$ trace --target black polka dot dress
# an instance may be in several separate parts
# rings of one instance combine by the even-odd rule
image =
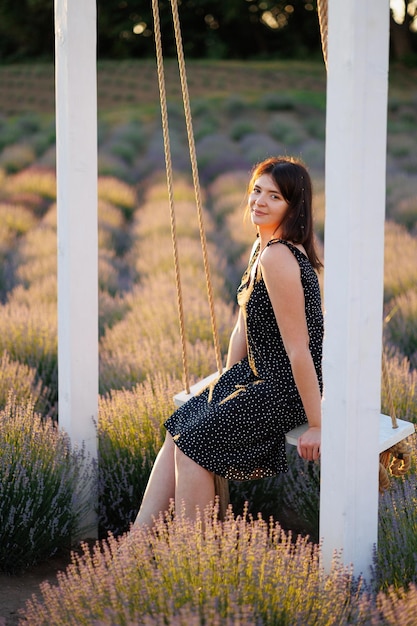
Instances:
[[[222,477],[234,480],[249,480],[275,475],[288,470],[285,449],[285,433],[307,420],[297,389],[266,287],[257,262],[259,251],[259,244],[252,257],[238,290],[238,304],[243,307],[246,320],[248,355],[233,366],[202,392],[177,409],[165,423],[176,444],[184,453],[206,469]],[[297,248],[284,240],[274,239],[267,244],[285,244],[299,263],[301,280],[304,292],[306,317],[310,341],[309,345],[321,389],[322,385],[321,363],[322,359],[323,323],[320,290],[317,276],[307,257]]]

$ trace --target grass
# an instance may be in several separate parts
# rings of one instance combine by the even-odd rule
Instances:
[[[198,526],[162,521],[157,538],[136,537],[131,551],[123,537],[100,542],[92,554],[88,551],[60,578],[58,588],[44,587],[42,599],[27,606],[29,623],[160,624],[266,625],[275,624],[413,623],[416,601],[415,518],[406,505],[413,492],[416,473],[416,447],[409,476],[393,481],[391,491],[381,499],[379,546],[375,559],[372,592],[364,592],[336,560],[331,577],[323,579],[317,529],[319,467],[302,464],[292,450],[287,477],[231,486],[233,510],[223,530],[217,524],[204,539]],[[99,258],[100,404],[98,429],[100,460],[98,510],[102,537],[109,530],[120,536],[133,520],[162,434],[160,425],[172,409],[172,395],[184,386],[180,348],[169,217],[154,63],[123,62],[99,64]],[[316,192],[316,230],[321,246],[324,232],[324,73],[322,64],[293,62],[215,63],[190,63],[189,76],[216,313],[223,355],[235,317],[235,291],[253,239],[253,230],[243,219],[245,189],[251,164],[269,154],[297,151],[310,165]],[[35,424],[34,411],[25,409],[29,401],[45,418],[56,415],[57,382],[56,307],[56,193],[50,92],[52,78],[48,66],[0,67],[1,144],[0,149],[0,345],[2,379],[0,401],[6,402],[10,386],[16,389],[17,414]],[[417,188],[413,99],[414,75],[394,66],[391,73],[386,234],[384,300],[387,321],[384,340],[397,416],[417,422],[415,342],[416,326],[416,239],[414,202]],[[174,193],[186,326],[186,342],[192,382],[215,370],[215,364],[189,162],[173,61],[167,64],[174,168]],[[382,389],[381,406],[387,412],[387,389]],[[34,558],[46,557],[41,549]]]

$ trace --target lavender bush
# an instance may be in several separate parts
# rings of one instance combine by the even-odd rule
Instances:
[[[15,173],[27,167],[33,163],[36,157],[35,152],[31,146],[26,143],[19,144],[14,144],[3,149],[0,155],[0,167],[6,170],[7,173]]]
[[[42,414],[46,414],[48,405],[47,399],[48,395],[48,390],[43,387],[41,380],[38,379],[36,369],[28,366],[12,359],[6,350],[0,358],[0,410],[5,408],[12,389],[17,404],[24,404],[32,400],[35,410]]]
[[[178,390],[178,383],[168,377],[155,375],[130,391],[124,390],[111,392],[108,396],[100,399],[98,428],[99,446],[99,524],[101,531],[105,536],[109,531],[116,535],[126,531],[136,517],[153,461],[162,442],[161,423],[169,416],[173,409],[172,397]]]
[[[386,380],[382,377],[382,388],[381,411],[387,415],[391,415],[392,410],[390,398],[391,394],[396,416],[400,418],[417,424],[417,371],[411,368],[409,360],[396,351],[392,353],[385,349],[385,361],[388,375]]]
[[[169,527],[169,541],[162,523],[158,557],[148,552],[148,539],[139,543],[138,554],[112,560],[98,552],[67,573],[68,586],[46,592],[48,609],[39,610],[39,623],[109,623],[246,625],[323,623],[412,624],[416,606],[414,520],[406,501],[414,503],[415,452],[408,478],[393,482],[392,492],[381,499],[380,545],[375,566],[375,589],[385,589],[377,596],[357,598],[349,576],[341,575],[338,585],[315,586],[318,547],[294,548],[283,535],[276,545],[261,533],[261,521],[245,526],[233,521],[222,531],[216,526],[218,543],[207,542],[191,528]],[[162,142],[154,106],[143,114],[123,108],[104,114],[99,125],[99,171],[106,175],[99,182],[100,301],[100,393],[100,530],[121,533],[133,519],[161,436],[160,424],[172,408],[171,395],[182,388],[179,342]],[[3,397],[13,385],[20,394],[10,420],[30,443],[31,436],[18,419],[39,425],[33,409],[26,409],[26,393],[56,394],[56,229],[53,119],[24,116],[1,123],[0,149],[10,146],[3,156],[36,159],[31,166],[12,176],[0,168],[0,258],[1,262],[0,353],[5,352]],[[324,235],[323,159],[324,97],[316,88],[317,76],[308,69],[302,89],[295,88],[299,73],[277,95],[264,92],[271,87],[269,79],[255,96],[235,90],[236,97],[228,100],[204,93],[195,107],[197,154],[201,166],[204,208],[223,353],[235,318],[235,290],[255,233],[243,223],[243,198],[251,164],[269,154],[296,149],[311,167],[319,199],[318,236]],[[407,117],[413,109],[411,99],[399,101],[389,110],[391,138],[388,157],[388,215],[411,230],[387,222],[385,296],[390,330],[397,324],[397,334],[385,332],[393,397],[400,417],[416,421],[415,367],[409,341],[415,321],[413,303],[416,274],[415,260],[414,201],[417,185],[413,144],[415,129]],[[170,110],[175,186],[190,361],[191,376],[200,378],[215,369],[207,311],[203,309],[205,290],[184,130],[177,103]],[[318,506],[318,466],[302,465],[292,451],[288,476],[232,486],[232,506],[243,516],[247,499],[252,513],[287,521],[287,527],[316,537]],[[228,94],[233,73],[217,67],[217,88]],[[15,479],[8,495],[32,493],[36,485]],[[52,528],[56,509],[36,511],[45,528]],[[64,473],[53,462],[50,480],[60,481]],[[275,553],[278,543],[288,552],[288,563]],[[113,78],[104,76],[101,88],[111,92]],[[231,542],[231,528],[237,528],[242,541]],[[250,109],[257,132],[248,134]],[[194,539],[202,555],[188,552]],[[114,551],[122,545],[110,539],[108,551]],[[213,583],[216,567],[224,578]],[[304,574],[302,579],[293,577],[293,567]],[[121,100],[107,94],[112,107]],[[226,571],[228,565],[235,578],[231,584]],[[388,399],[383,388],[382,403],[384,412]],[[318,598],[324,611],[312,607]],[[29,453],[19,453],[16,458],[32,458]],[[410,589],[401,590],[401,576]],[[148,80],[156,80],[153,65]],[[27,385],[19,388],[26,371]],[[252,550],[252,536],[260,540]],[[91,602],[98,588],[97,606]],[[37,544],[38,555],[48,554]],[[37,461],[29,465],[37,471]],[[391,583],[396,591],[386,591]],[[408,290],[410,303],[404,302]]]
[[[48,390],[48,400],[50,409],[55,405],[57,393],[57,354],[56,303],[38,301],[37,306],[33,307],[33,300],[29,302],[7,303],[0,308],[0,353],[7,351],[12,359],[35,369],[39,378]]]
[[[392,305],[392,311],[389,317],[389,320],[386,326],[386,336],[391,345],[396,346],[400,352],[410,360],[411,365],[415,368],[417,367],[417,291],[414,287],[401,294],[394,299]]]
[[[417,480],[415,472],[404,478],[394,479],[392,487],[381,496],[379,511],[379,525],[378,548],[374,557],[374,582],[376,587],[387,590],[391,587],[398,589],[406,588],[412,583],[416,583],[417,561],[417,496],[416,492],[417,486]]]
[[[160,518],[155,533],[149,534],[137,528],[119,542],[110,537],[106,544],[97,545],[91,554],[86,547],[83,556],[74,556],[72,565],[59,578],[58,586],[42,585],[42,599],[29,601],[24,617],[33,626],[67,624],[92,624],[111,625],[156,623],[179,624],[188,616],[191,624],[249,624],[258,625],[295,624],[342,625],[352,623],[365,625],[370,606],[360,604],[360,593],[348,570],[335,558],[331,571],[327,576],[322,572],[319,547],[300,538],[295,541],[277,525],[230,514],[223,525],[213,519],[213,512],[208,509],[203,519],[192,522],[179,516],[175,520]]]
[[[385,227],[384,275],[384,299],[387,304],[387,310],[388,316],[393,309],[393,303],[389,303],[391,299],[415,287],[417,280],[417,266],[415,262],[417,251],[417,239],[407,232],[404,227],[392,221],[387,221]],[[401,250],[401,262],[399,262],[398,250]]]
[[[10,573],[17,572],[51,556],[60,550],[71,548],[71,542],[82,525],[85,496],[83,486],[89,484],[90,473],[84,452],[71,450],[69,439],[51,420],[43,419],[34,411],[33,402],[19,404],[11,396],[6,407],[0,411],[0,571]]]

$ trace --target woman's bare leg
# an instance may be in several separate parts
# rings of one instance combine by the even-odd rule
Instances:
[[[164,443],[159,452],[155,460],[143,498],[139,512],[133,526],[148,526],[149,528],[153,526],[154,520],[158,518],[160,512],[164,512],[168,510],[171,502],[175,497],[175,450],[176,446],[171,435],[167,433]]]
[[[177,514],[181,509],[185,516],[191,519],[195,519],[197,506],[202,514],[209,503],[214,502],[215,496],[214,475],[185,455],[177,446],[175,449],[175,499]]]

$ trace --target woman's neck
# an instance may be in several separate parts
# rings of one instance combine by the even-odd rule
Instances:
[[[281,235],[279,231],[262,231],[258,228],[258,233],[260,244],[260,249],[262,250],[268,245],[269,241],[273,240],[274,239],[280,239]]]

